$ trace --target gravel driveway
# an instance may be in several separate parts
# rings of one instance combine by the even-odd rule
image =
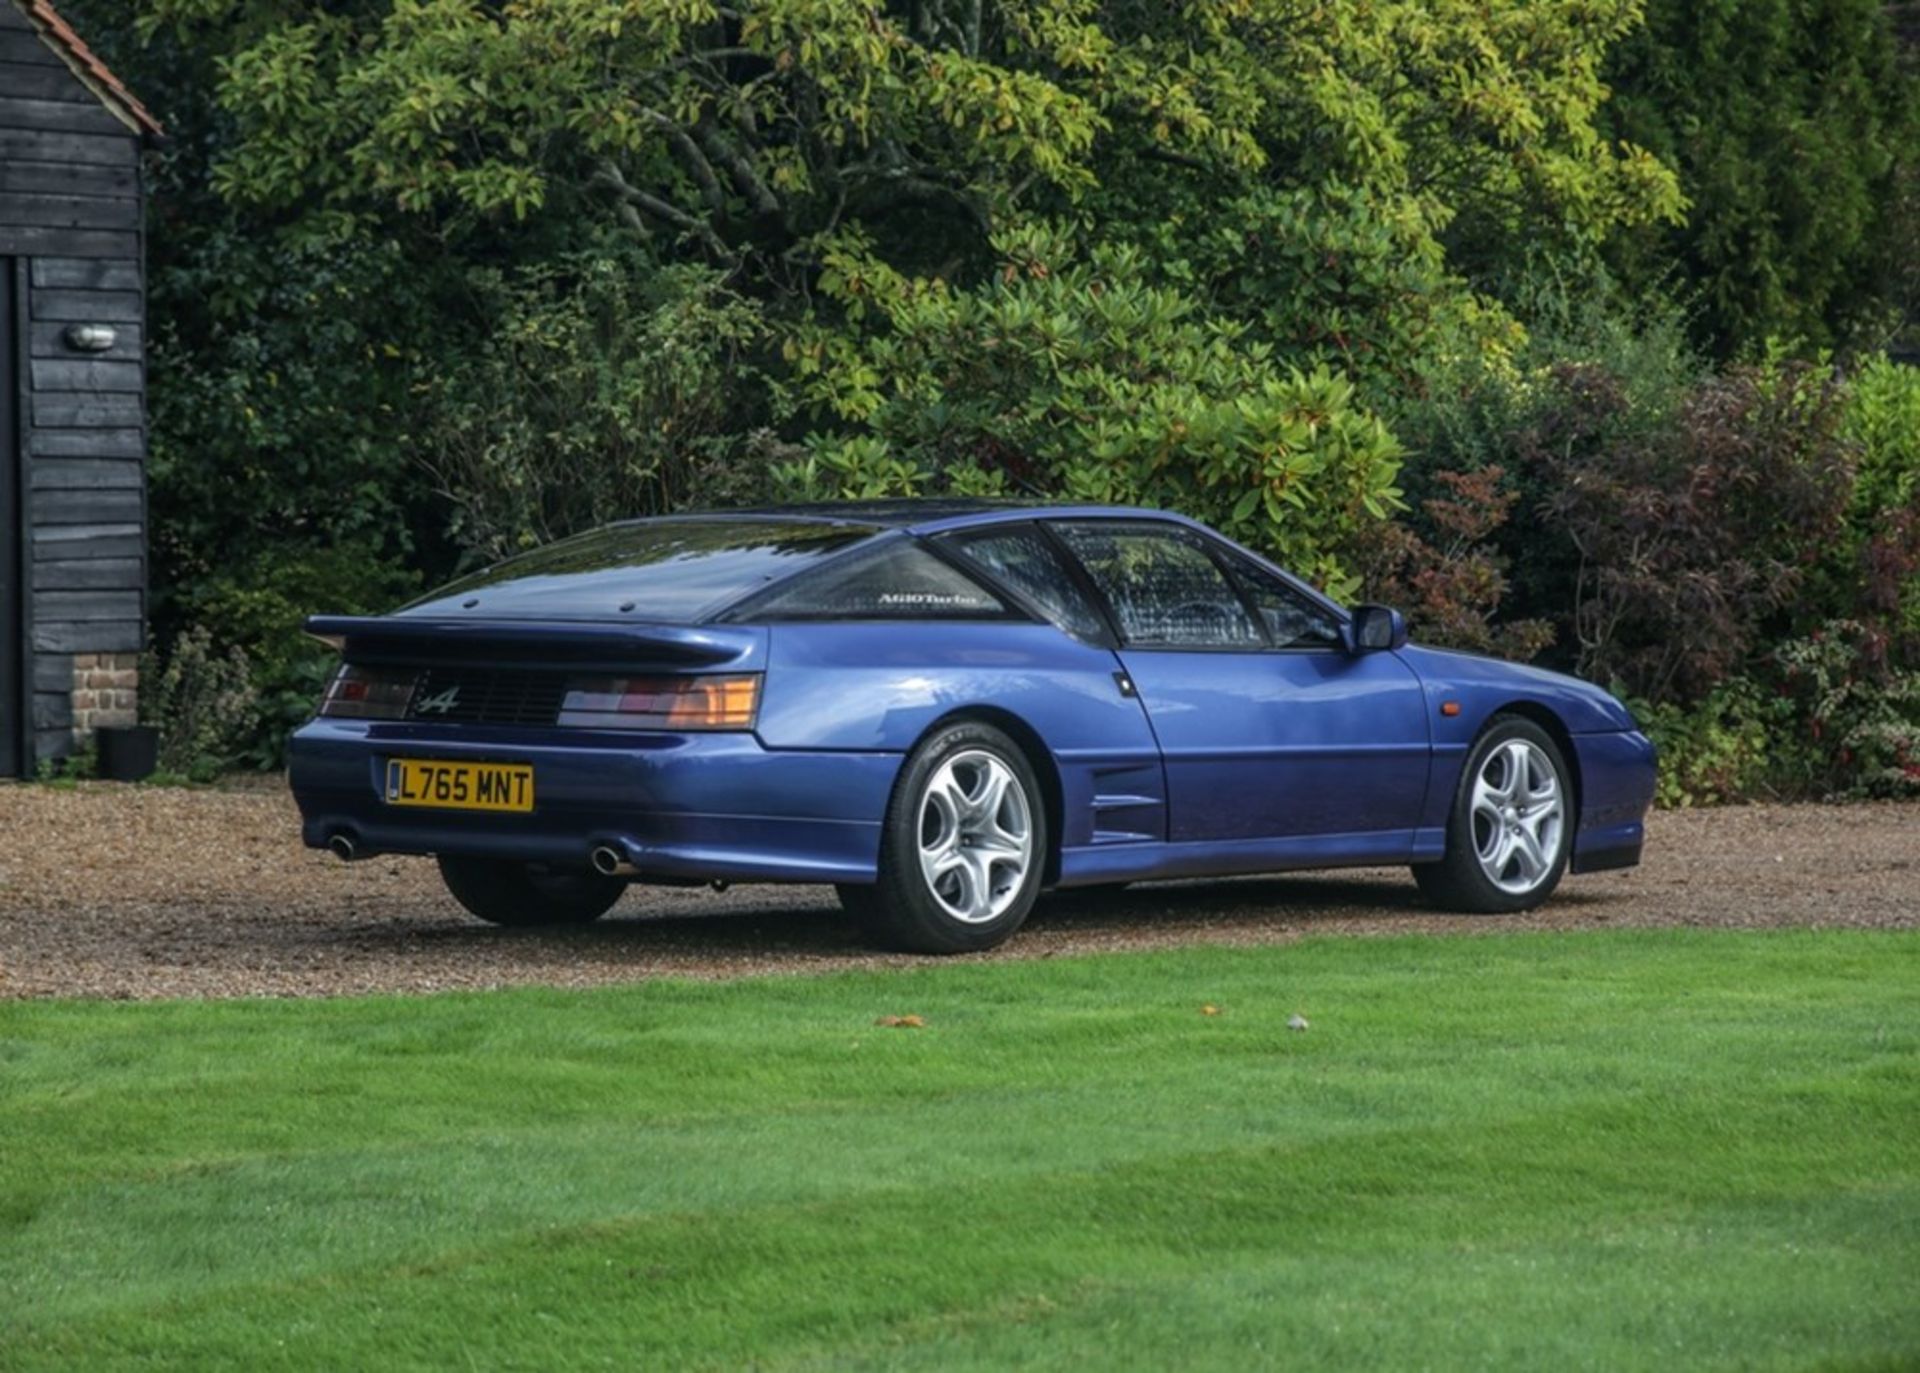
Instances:
[[[348,866],[299,846],[296,811],[278,785],[207,791],[136,788],[97,783],[71,790],[0,784],[0,998],[75,995],[123,998],[317,995],[538,984],[580,986],[668,975],[711,977],[909,964],[914,958],[870,954],[857,945],[828,888],[751,886],[724,892],[636,888],[598,926],[562,933],[494,929],[467,918],[444,893],[429,860],[377,859]],[[1825,926],[1920,927],[1920,805],[1747,807],[1655,815],[1644,867],[1570,880],[1546,907],[1526,917],[1452,917],[1421,910],[1404,869],[1157,884],[1111,893],[1049,897],[1001,957],[1031,957],[1200,943],[1274,943],[1317,932],[1361,935],[1677,925],[1728,927]]]

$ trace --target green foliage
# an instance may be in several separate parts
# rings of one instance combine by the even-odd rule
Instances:
[[[143,663],[141,701],[142,719],[159,730],[158,764],[161,772],[204,782],[233,767],[254,735],[261,704],[252,682],[253,669],[246,653],[237,646],[218,652],[207,629],[193,626],[175,637],[169,654]]]
[[[476,272],[470,283],[493,329],[438,376],[421,446],[423,459],[452,514],[452,534],[470,551],[490,561],[613,519],[645,515],[714,499],[727,469],[738,464],[756,377],[743,355],[762,341],[760,311],[703,267],[655,268],[634,250],[616,245],[604,251],[568,255],[512,273]],[[734,494],[755,495],[750,482],[734,472]]]
[[[1671,175],[1639,150],[1603,139],[1595,128],[1601,56],[1638,18],[1631,0],[1575,5],[1449,0],[1306,8],[1269,0],[1100,9],[1084,0],[925,0],[896,6],[779,0],[737,14],[702,0],[560,0],[500,6],[449,0],[290,12],[279,0],[143,0],[143,29],[217,36],[226,47],[219,94],[239,133],[217,165],[218,184],[234,199],[281,207],[310,203],[526,216],[584,199],[639,234],[665,233],[718,258],[759,260],[845,223],[958,224],[947,244],[1044,200],[1085,198],[1139,154],[1157,155],[1176,186],[1192,164],[1231,178],[1280,174],[1323,186],[1381,187],[1402,217],[1438,230],[1462,213],[1488,222],[1567,225],[1595,235],[1616,224],[1670,216],[1680,207]]]
[[[1920,670],[1920,368],[1896,363],[1883,356],[1868,359],[1850,378],[1841,431],[1856,448],[1856,480],[1845,528],[1825,564],[1833,614],[1869,619],[1891,639],[1895,659]]]
[[[1858,618],[1897,665],[1920,653],[1913,385],[1905,368],[1872,361],[1843,389],[1820,367],[1706,377],[1663,290],[1703,297],[1712,347],[1754,349],[1764,335],[1856,339],[1896,304],[1914,108],[1869,0],[1768,0],[1746,20],[1657,0],[1645,35],[1638,1],[1413,0],[1302,6],[1279,0],[1100,6],[1089,0],[771,0],[742,11],[701,0],[135,0],[136,49],[119,7],[72,0],[118,66],[174,126],[152,201],[154,626],[164,644],[193,624],[248,652],[264,708],[246,756],[268,764],[325,668],[296,626],[311,610],[380,610],[421,583],[609,517],[794,494],[1018,493],[1179,507],[1348,596],[1368,576],[1444,642],[1529,655],[1556,629],[1555,662],[1622,677],[1664,704],[1703,699],[1818,619]],[[1835,524],[1822,498],[1857,452],[1861,475]]]
[[[1848,798],[1920,796],[1920,671],[1891,670],[1884,660],[1884,642],[1867,626],[1851,621],[1835,621],[1820,627],[1806,637],[1782,644],[1775,654],[1784,692],[1795,702],[1813,749],[1811,785]]]
[[[1493,543],[1520,497],[1504,484],[1505,471],[1495,464],[1472,472],[1442,471],[1431,474],[1437,493],[1422,503],[1424,536],[1410,519],[1382,527],[1369,554],[1366,578],[1369,599],[1405,608],[1413,636],[1428,643],[1525,661],[1540,654],[1554,640],[1554,626],[1542,619],[1501,621],[1500,610],[1509,588],[1507,562]]]
[[[1748,677],[1723,682],[1694,704],[1655,703],[1629,698],[1636,720],[1660,750],[1655,804],[1670,808],[1720,804],[1794,793],[1789,776],[1795,765],[1782,752],[1792,741],[1790,705]]]
[[[175,657],[185,654],[195,664],[209,653],[239,654],[247,666],[253,709],[236,717],[238,734],[229,736],[224,725],[206,747],[183,745],[167,769],[197,776],[206,769],[187,765],[202,758],[262,768],[277,766],[287,732],[308,718],[338,655],[303,631],[304,618],[319,611],[346,614],[387,612],[419,588],[419,577],[386,561],[376,543],[348,540],[330,547],[247,550],[183,590],[175,612],[189,628],[172,640]],[[189,645],[194,635],[205,643]]]
[[[960,290],[939,279],[903,276],[869,254],[831,254],[819,288],[866,329],[858,336],[818,323],[800,329],[788,347],[793,401],[814,415],[865,429],[848,437],[815,437],[811,462],[784,468],[786,479],[803,494],[858,494],[1017,489],[1088,503],[1142,504],[1183,510],[1278,558],[1342,596],[1355,586],[1354,555],[1366,529],[1398,506],[1398,447],[1381,422],[1358,405],[1351,384],[1321,367],[1308,374],[1276,363],[1269,346],[1247,341],[1244,329],[1208,317],[1193,298],[1174,289],[1144,285],[1137,249],[1115,246],[1077,257],[1065,235],[1040,231],[999,239],[1003,268],[981,287]]]
[[[75,790],[80,782],[94,778],[98,769],[98,744],[90,735],[83,745],[65,756],[58,758],[45,757],[40,759],[35,769],[35,781],[56,790]]]
[[[1911,185],[1920,164],[1920,76],[1901,57],[1889,7],[1880,0],[1648,0],[1646,27],[1617,45],[1607,67],[1616,94],[1602,122],[1679,170],[1692,210],[1684,224],[1621,237],[1615,256],[1636,291],[1673,285],[1698,302],[1701,341],[1722,356],[1756,352],[1771,337],[1790,337],[1816,344],[1879,343],[1898,322],[1891,312],[1917,303],[1900,299],[1916,246]]]

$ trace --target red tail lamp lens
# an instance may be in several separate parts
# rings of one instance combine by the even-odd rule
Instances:
[[[418,675],[414,671],[368,668],[343,663],[331,679],[320,704],[318,714],[325,717],[371,719],[399,719],[404,717],[415,690]]]
[[[583,679],[570,684],[558,719],[561,725],[617,729],[744,730],[753,726],[761,681],[761,674],[705,675]]]

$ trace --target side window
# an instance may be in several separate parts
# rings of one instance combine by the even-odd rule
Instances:
[[[1110,642],[1103,617],[1077,583],[1052,544],[1038,530],[1030,527],[996,527],[969,533],[963,532],[951,537],[953,547],[1032,601],[1063,629],[1082,638]]]
[[[1338,623],[1334,616],[1264,569],[1236,558],[1234,568],[1263,620],[1273,647],[1279,648],[1312,649],[1341,647]]]
[[[1128,643],[1147,646],[1258,649],[1266,642],[1231,583],[1201,545],[1189,536],[1167,527],[1093,521],[1055,526],[1111,604]]]
[[[742,607],[732,618],[755,620],[865,619],[1000,619],[1012,613],[1002,599],[912,540],[892,540],[873,550],[799,575],[764,598]]]

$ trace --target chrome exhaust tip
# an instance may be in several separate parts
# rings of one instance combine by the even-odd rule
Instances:
[[[632,876],[637,874],[638,870],[621,851],[610,845],[598,845],[591,851],[590,862],[595,871],[604,876]]]
[[[358,856],[358,846],[350,835],[341,832],[333,834],[327,841],[327,849],[343,862],[353,862]]]

